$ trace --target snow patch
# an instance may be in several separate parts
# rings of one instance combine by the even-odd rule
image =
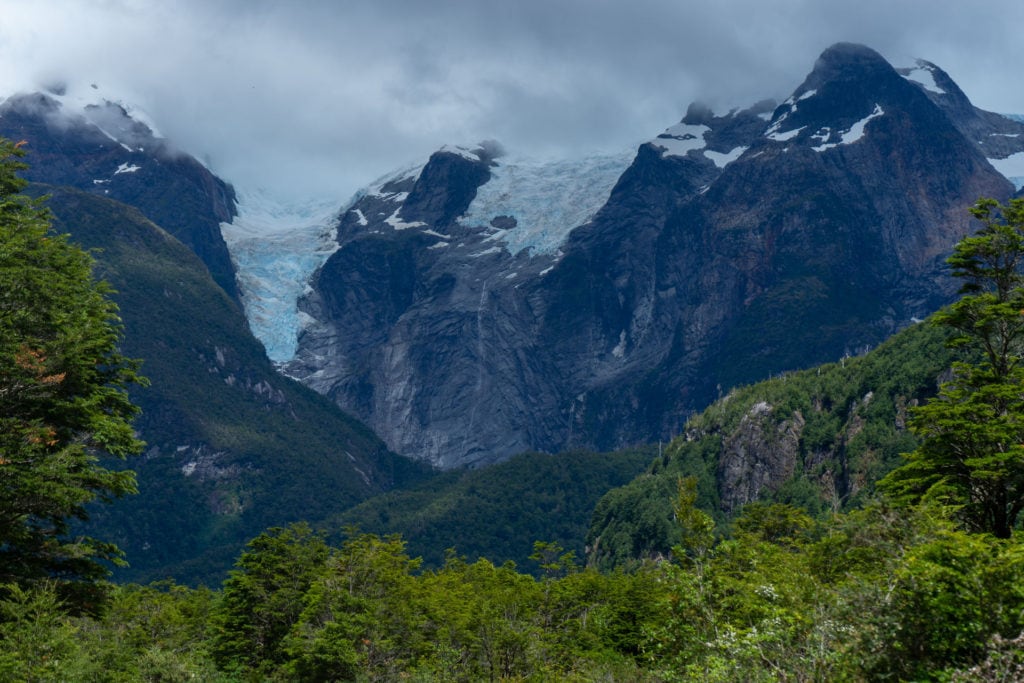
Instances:
[[[285,204],[261,192],[239,191],[238,196],[238,214],[231,223],[221,223],[221,230],[235,264],[243,305],[253,333],[264,344],[269,358],[274,362],[282,363],[292,359],[296,351],[298,333],[313,320],[298,310],[296,301],[309,290],[310,277],[337,248],[336,233],[338,206],[334,200],[315,200],[299,204]]]
[[[608,199],[609,193],[635,156],[633,152],[565,160],[540,160],[506,158],[491,168],[491,179],[481,186],[459,223],[468,227],[487,226],[500,215],[515,218],[516,226],[505,230],[496,230],[486,240],[502,244],[513,255],[527,248],[532,255],[555,253],[564,242],[571,230],[589,221]]]
[[[482,161],[481,157],[476,153],[464,147],[452,145],[444,145],[439,151],[457,155],[471,161],[478,162]]]
[[[346,205],[352,206],[360,199],[366,196],[371,196],[381,198],[398,196],[398,192],[383,192],[383,188],[389,184],[418,179],[425,165],[424,163],[410,165],[380,177],[364,188],[358,190]]]
[[[766,132],[765,136],[774,141],[787,141],[799,135],[801,131],[803,131],[806,126],[802,126],[795,129],[783,132],[777,132],[776,126],[782,119],[778,120],[780,121]],[[776,130],[772,130],[772,128],[776,128]]]
[[[368,226],[368,220],[360,209],[357,208],[350,211],[356,215],[358,225],[363,226]]]
[[[121,163],[117,169],[114,173],[114,175],[125,173],[133,173],[138,171],[141,167],[137,165],[133,164],[125,163]]]
[[[619,343],[613,348],[612,353],[613,356],[620,359],[624,357],[625,349],[626,347],[627,335],[625,330],[620,332]]]
[[[739,158],[749,147],[745,146],[734,147],[730,152],[723,153],[707,150],[703,152],[704,156],[708,158],[719,168],[724,168],[726,165]]]
[[[401,206],[388,217],[384,219],[384,222],[391,226],[396,230],[403,230],[413,228],[426,226],[427,224],[421,221],[407,222],[403,221],[399,216],[401,210]]]
[[[680,123],[669,128],[650,143],[663,149],[663,156],[684,156],[690,151],[704,149],[706,145],[705,136],[710,130],[709,126]]]
[[[1000,173],[1011,182],[1012,182],[1017,190],[1021,190],[1024,185],[1024,152],[1019,152],[1002,159],[988,159],[989,163]]]
[[[918,60],[916,67],[910,69],[904,74],[904,78],[918,84],[928,91],[938,94],[945,94],[947,93],[936,84],[932,67]]]
[[[853,124],[849,129],[841,133],[841,137],[839,142],[819,145],[812,148],[816,151],[822,152],[840,145],[848,145],[858,141],[864,136],[867,123],[873,119],[884,115],[884,110],[876,103],[871,114]],[[823,139],[828,139],[828,135]]]

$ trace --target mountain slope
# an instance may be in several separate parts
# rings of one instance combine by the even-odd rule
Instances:
[[[594,313],[577,304],[575,319],[567,326],[562,316],[551,325],[575,330],[579,338],[601,339],[606,350],[624,341],[624,363],[635,357],[657,359],[646,378],[631,369],[615,372],[613,383],[599,378],[580,419],[599,429],[614,427],[605,439],[630,441],[652,431],[676,433],[688,412],[706,404],[728,387],[846,355],[874,346],[916,318],[922,318],[952,298],[954,285],[947,276],[943,257],[972,224],[966,209],[979,196],[1008,197],[1013,187],[988,164],[982,152],[912,83],[899,76],[878,54],[860,46],[838,45],[825,52],[808,78],[774,113],[764,132],[703,191],[698,191],[664,221],[647,264],[609,264],[600,270],[588,269],[588,297],[599,302]],[[619,223],[602,224],[599,218],[573,234],[565,257],[592,263],[603,254],[631,253],[613,240],[588,237],[589,232],[614,235]],[[630,419],[631,406],[641,404],[652,414],[647,425]]]
[[[423,468],[390,453],[368,428],[345,415],[324,398],[277,373],[231,298],[213,281],[197,257],[179,241],[143,217],[137,210],[106,198],[68,188],[46,187],[57,230],[70,233],[74,241],[97,251],[98,274],[114,286],[125,329],[124,353],[144,360],[143,373],[152,385],[132,393],[144,412],[135,425],[148,446],[143,456],[128,463],[139,475],[139,495],[96,509],[90,526],[98,536],[116,541],[126,552],[132,569],[115,574],[121,580],[147,580],[170,575],[180,580],[219,581],[244,543],[267,527],[303,519],[316,523],[370,496],[424,476]]]
[[[863,351],[950,301],[954,290],[942,260],[972,225],[967,209],[980,195],[1007,199],[1015,188],[987,159],[1024,152],[1023,125],[974,108],[966,100],[949,103],[866,47],[841,43],[824,52],[806,79],[781,106],[768,101],[723,115],[692,105],[682,121],[641,146],[616,182],[600,186],[601,202],[586,211],[563,211],[561,223],[536,230],[525,211],[476,210],[508,163],[493,145],[440,150],[424,165],[384,179],[356,199],[340,216],[336,250],[317,272],[299,308],[310,318],[287,371],[368,423],[394,450],[446,467],[489,464],[530,448],[551,452],[577,447],[606,450],[676,435],[689,415],[736,385]],[[982,129],[998,134],[999,148],[982,146],[970,136]],[[564,205],[584,203],[564,189]],[[553,193],[568,186],[550,176]]]
[[[720,523],[727,521],[747,503],[758,500],[779,501],[803,507],[813,514],[852,507],[872,493],[874,483],[901,462],[899,454],[914,449],[915,439],[906,429],[907,409],[933,396],[954,355],[944,345],[945,331],[923,323],[908,328],[866,355],[794,373],[734,390],[688,421],[684,430],[642,474],[626,486],[610,491],[597,505],[587,537],[588,561],[607,568],[647,557],[665,556],[679,539],[672,508],[679,477],[697,477],[699,506],[713,513]]]

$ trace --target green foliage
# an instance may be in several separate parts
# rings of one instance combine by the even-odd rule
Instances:
[[[675,520],[681,530],[681,541],[674,554],[681,560],[686,558],[692,561],[700,562],[710,549],[713,543],[714,521],[710,516],[697,508],[697,495],[696,480],[693,476],[679,480],[677,485],[678,491],[677,500],[673,507]]]
[[[735,390],[689,420],[684,431],[651,464],[648,471],[625,486],[610,491],[597,503],[587,536],[588,562],[603,569],[629,566],[644,558],[666,557],[680,539],[680,529],[673,521],[672,501],[676,496],[678,478],[695,477],[698,507],[714,518],[719,536],[728,533],[729,521],[739,510],[729,496],[749,479],[728,479],[723,460],[728,455],[769,480],[757,492],[761,500],[798,506],[818,517],[842,509],[853,509],[873,496],[875,482],[901,463],[901,454],[918,444],[906,427],[909,407],[935,394],[937,378],[948,369],[953,353],[944,346],[945,334],[931,325],[913,325],[863,357],[848,359]]]
[[[104,618],[68,616],[50,585],[26,591],[16,586],[0,604],[0,674],[5,680],[458,681],[502,680],[551,681],[1010,680],[1020,669],[1019,639],[1024,623],[1024,539],[967,534],[935,510],[875,504],[817,522],[795,508],[778,504],[752,503],[735,520],[733,537],[705,546],[710,521],[694,508],[692,484],[682,484],[677,507],[700,553],[675,553],[680,562],[641,563],[630,573],[573,568],[557,544],[537,544],[538,559],[559,568],[541,580],[483,559],[470,563],[451,552],[444,567],[423,573],[398,536],[355,535],[334,550],[303,525],[271,530],[250,543],[220,596],[171,584],[117,587]]]
[[[943,384],[937,398],[913,411],[912,428],[922,441],[916,450],[907,455],[907,462],[888,477],[884,485],[905,500],[934,499],[957,508],[957,514],[968,529],[993,533],[1007,539],[1024,509],[1024,394],[1021,390],[1024,380],[1024,276],[1020,272],[1024,256],[1024,199],[1014,199],[1003,207],[993,200],[980,200],[972,212],[984,224],[981,230],[957,244],[949,261],[955,275],[963,279],[963,298],[934,316],[934,323],[953,332],[948,345],[978,354],[978,362],[957,362],[953,367],[953,379]]]
[[[584,537],[597,500],[611,488],[625,484],[642,471],[653,456],[652,448],[636,448],[613,453],[570,452],[556,455],[525,453],[484,469],[448,472],[413,488],[376,497],[341,515],[335,526],[355,526],[364,531],[382,534],[400,533],[407,541],[410,554],[422,558],[426,568],[440,568],[446,562],[445,550],[451,548],[472,559],[485,557],[498,564],[511,560],[521,567],[538,568],[530,559],[535,539],[555,543],[580,558],[585,556]]]
[[[119,353],[120,323],[108,286],[93,279],[91,256],[50,231],[50,215],[41,202],[20,194],[26,183],[15,174],[26,166],[19,160],[24,151],[9,141],[0,139],[0,583],[26,586],[54,580],[69,609],[98,609],[102,591],[94,581],[107,575],[106,561],[120,561],[120,552],[114,544],[70,534],[70,521],[87,519],[87,505],[95,500],[106,502],[135,491],[134,475],[128,471],[115,471],[100,465],[100,454],[123,458],[142,449],[130,426],[138,410],[128,397],[128,386],[140,383],[137,364]]]
[[[168,584],[150,587],[112,587],[109,610],[102,618],[69,616],[53,585],[40,584],[26,591],[14,585],[0,605],[0,678],[6,681],[158,681],[173,683],[199,680],[212,682],[229,680],[218,672],[205,653],[205,632],[212,598],[209,591],[195,591]]]
[[[327,544],[305,524],[298,524],[285,528],[272,528],[251,541],[224,585],[223,596],[213,616],[215,629],[211,652],[221,666],[247,666],[253,668],[279,664],[285,660],[283,641],[301,615],[303,597],[323,571],[323,566],[330,553]]]
[[[641,668],[645,623],[658,619],[659,593],[663,590],[660,573],[652,568],[633,574],[600,574],[592,570],[578,570],[556,544],[538,543],[538,558],[559,568],[543,581],[519,572],[511,562],[499,567],[484,559],[469,563],[451,552],[443,568],[419,574],[420,562],[407,556],[404,542],[398,536],[353,535],[337,550],[328,549],[306,526],[272,530],[253,541],[240,559],[210,617],[209,649],[222,670],[245,680],[436,680],[443,681],[510,680],[592,680],[601,673],[619,672],[607,680],[646,680]]]

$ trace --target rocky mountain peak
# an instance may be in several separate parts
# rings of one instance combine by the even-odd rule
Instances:
[[[913,67],[899,68],[898,72],[906,79],[915,85],[939,108],[943,111],[962,134],[978,146],[993,165],[1014,182],[1019,190],[1024,184],[1024,124],[1010,117],[982,110],[974,106],[967,96],[948,74],[935,64],[919,58]]]
[[[89,97],[69,95],[63,87],[48,91],[10,96],[0,104],[0,135],[17,140],[26,140],[30,166],[25,176],[28,180],[58,186],[68,186],[133,205],[188,246],[204,262],[215,280],[235,301],[239,300],[234,268],[220,230],[220,222],[230,221],[236,212],[234,190],[194,158],[170,146],[144,114],[90,92]]]
[[[476,195],[477,188],[489,181],[491,157],[481,148],[472,151],[461,148],[448,147],[432,154],[409,193],[402,207],[402,218],[409,222],[420,222],[441,227],[450,225],[465,212]]]
[[[841,42],[835,44],[824,50],[815,63],[803,86],[797,89],[797,94],[806,88],[819,87],[829,82],[858,81],[867,78],[876,78],[884,73],[893,71],[893,67],[878,52],[861,44]]]
[[[681,122],[690,125],[707,125],[713,122],[715,116],[713,110],[706,104],[699,102],[693,102],[688,107],[685,115]]]

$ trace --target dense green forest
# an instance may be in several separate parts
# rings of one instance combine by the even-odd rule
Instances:
[[[352,528],[383,536],[398,533],[406,540],[409,554],[422,559],[424,568],[439,568],[445,563],[447,550],[453,548],[470,559],[485,558],[498,564],[510,561],[529,569],[534,540],[558,544],[581,559],[585,554],[584,542],[596,502],[609,490],[628,483],[644,470],[657,455],[657,447],[643,447],[612,453],[571,452],[555,455],[528,452],[487,468],[445,472],[413,488],[376,496],[341,515],[332,526],[337,529]]]
[[[356,536],[334,549],[303,525],[269,531],[253,541],[219,592],[165,584],[114,586],[103,616],[69,616],[46,584],[26,591],[9,585],[0,604],[0,675],[4,680],[219,681],[306,680],[429,681],[526,680],[544,681],[1019,680],[1024,673],[1024,650],[1016,638],[1024,626],[1024,543],[959,530],[942,508],[872,505],[819,522],[793,507],[780,504],[752,504],[735,520],[730,539],[714,541],[707,532],[711,520],[686,512],[685,491],[677,500],[690,544],[678,547],[671,560],[643,563],[630,572],[581,569],[555,547],[541,544],[536,555],[546,574],[540,580],[510,565],[466,561],[453,554],[441,569],[422,571],[397,537]]]
[[[523,455],[504,470],[451,474],[355,511],[317,531],[304,522],[268,529],[249,542],[220,588],[107,583],[108,568],[123,559],[116,544],[75,534],[70,525],[97,502],[116,505],[136,488],[133,475],[99,455],[126,457],[143,449],[129,426],[136,412],[128,390],[142,383],[137,364],[118,350],[121,326],[107,285],[92,278],[90,255],[49,229],[50,216],[40,202],[24,197],[19,146],[0,139],[0,548],[0,679],[15,681],[595,681],[1020,680],[1024,675],[1024,413],[1024,277],[1024,199],[1002,206],[984,200],[974,209],[983,229],[958,244],[950,263],[964,284],[959,302],[865,356],[735,391],[690,421],[685,432],[634,481],[607,494],[595,508],[583,558],[584,513],[603,491],[627,480],[656,453],[642,450],[611,454]],[[487,559],[496,541],[485,539],[489,503],[493,534],[536,534],[527,557]],[[436,555],[461,519],[472,554],[457,546]],[[361,532],[350,523],[404,529],[417,539]]]

